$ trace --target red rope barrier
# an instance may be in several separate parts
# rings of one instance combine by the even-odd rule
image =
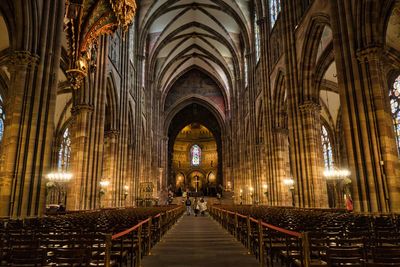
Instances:
[[[269,228],[276,231],[292,236],[299,238],[302,238],[302,234],[299,232],[297,232],[289,230],[272,225],[264,222],[260,222],[263,227]],[[220,208],[214,207],[216,209],[226,212],[235,214],[234,212],[226,210]],[[257,222],[259,221],[252,217],[250,217],[250,219],[252,222],[259,223]],[[237,213],[237,216],[243,218],[247,218],[247,216]]]
[[[133,227],[121,232],[114,235],[112,235],[112,240],[118,239],[118,238],[130,233],[131,232],[137,229],[144,224],[150,221],[151,217],[147,218],[146,220],[142,221],[134,226]]]
[[[111,239],[114,240],[119,238],[137,229],[144,224],[149,222],[150,221],[152,217],[150,217],[145,220],[140,222],[134,226],[128,229],[113,235]],[[167,211],[166,212],[166,213],[181,209],[182,208],[181,206]],[[157,218],[161,216],[161,213],[158,213],[158,214],[153,217],[156,218]]]
[[[254,219],[256,218],[250,217],[250,221],[257,223],[258,223],[258,220]]]
[[[237,216],[243,218],[247,218],[247,216],[237,213]]]
[[[302,234],[298,232],[293,231],[282,228],[269,224],[265,223],[266,222],[261,222],[261,225],[268,228],[275,230],[279,232],[281,232],[288,235],[294,236],[300,238],[302,237]]]

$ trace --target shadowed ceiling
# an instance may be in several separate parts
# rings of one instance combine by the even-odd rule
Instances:
[[[149,69],[154,70],[152,79],[157,82],[157,88],[163,92],[167,91],[184,72],[194,66],[202,69],[222,86],[228,98],[234,89],[236,77],[240,77],[241,70],[239,68],[246,50],[251,22],[249,14],[249,1],[241,0],[146,0],[141,2],[141,9],[139,13],[140,42],[145,42],[149,60]]]

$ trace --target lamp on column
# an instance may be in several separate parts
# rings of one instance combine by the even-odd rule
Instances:
[[[249,189],[251,201],[252,204],[254,204],[254,197],[253,199],[254,192],[254,188],[250,186]]]
[[[106,194],[106,190],[110,183],[108,180],[103,180],[99,182],[100,186],[99,196],[100,204],[100,209],[102,206],[102,197]]]
[[[295,196],[294,192],[295,188],[294,187],[294,183],[295,183],[293,178],[287,178],[283,180],[283,183],[287,186],[288,186],[290,193],[291,191],[292,203],[293,208],[295,205]]]
[[[124,197],[125,202],[126,201],[128,194],[129,186],[128,185],[124,185],[124,191],[123,193]]]
[[[267,201],[268,203],[268,186],[265,182],[262,186],[264,195],[265,195]]]

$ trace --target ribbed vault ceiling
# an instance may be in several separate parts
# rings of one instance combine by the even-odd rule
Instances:
[[[249,1],[243,0],[145,0],[140,3],[141,10],[139,15],[140,35],[140,42],[146,45],[149,61],[149,69],[154,71],[152,79],[157,82],[157,87],[165,93],[179,77],[188,70],[194,67],[201,68],[220,84],[224,87],[225,94],[229,97],[233,89],[235,79],[240,76],[241,71],[239,67],[248,46],[250,24],[249,9]]]

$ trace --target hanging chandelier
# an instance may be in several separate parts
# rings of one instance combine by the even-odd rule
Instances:
[[[54,172],[47,174],[47,179],[52,182],[66,182],[70,181],[73,177],[74,176],[70,173],[64,172]]]
[[[338,179],[344,179],[350,176],[350,171],[346,169],[340,169],[334,168],[336,169],[329,169],[325,170],[323,174],[325,178],[333,180]]]

